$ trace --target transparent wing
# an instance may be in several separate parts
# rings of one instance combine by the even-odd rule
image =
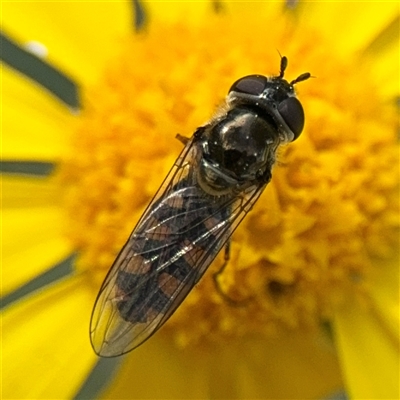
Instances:
[[[96,353],[105,357],[117,356],[130,351],[145,341],[166,322],[201,277],[242,219],[251,208],[261,193],[264,186],[252,186],[246,193],[216,197],[205,194],[196,182],[196,165],[201,154],[195,143],[189,141],[159,190],[140,220],[112,266],[102,285],[93,310],[90,330],[92,345]]]

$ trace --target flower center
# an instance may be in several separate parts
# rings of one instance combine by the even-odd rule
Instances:
[[[346,292],[360,294],[366,291],[374,257],[389,257],[395,238],[397,166],[393,115],[383,110],[377,90],[369,84],[368,71],[354,71],[355,60],[341,61],[325,42],[319,46],[315,33],[302,28],[300,33],[289,23],[282,29],[271,23],[277,31],[265,33],[266,22],[254,18],[251,31],[242,26],[240,19],[223,15],[205,22],[201,27],[153,25],[147,33],[130,37],[122,46],[120,56],[113,60],[102,81],[87,92],[80,127],[73,137],[71,158],[64,163],[63,175],[70,188],[66,201],[70,224],[69,236],[81,254],[76,268],[89,272],[97,288],[137,221],[176,159],[182,146],[175,138],[177,133],[189,136],[210,117],[235,80],[247,74],[278,74],[280,61],[275,49],[280,48],[290,60],[286,73],[290,81],[307,70],[319,78],[296,85],[306,114],[306,127],[301,137],[281,151],[270,183],[256,205],[232,237],[230,260],[218,277],[217,287],[212,276],[224,263],[223,254],[218,257],[166,326],[181,346],[204,339],[211,340],[251,333],[273,334],[282,329],[312,328],[330,316],[332,308]],[[220,35],[221,23],[224,27],[224,35]]]

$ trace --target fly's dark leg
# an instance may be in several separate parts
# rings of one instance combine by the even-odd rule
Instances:
[[[233,306],[246,306],[252,299],[252,297],[240,300],[233,299],[226,294],[222,289],[219,283],[219,276],[222,275],[225,269],[229,262],[230,256],[230,240],[228,240],[225,246],[224,251],[224,262],[220,269],[216,272],[213,275],[214,282],[216,290],[220,294],[223,299]]]
[[[197,141],[201,139],[208,125],[204,126],[202,126],[197,128],[192,137],[194,141]],[[192,139],[178,133],[175,137],[177,139],[182,143],[185,145]]]
[[[226,297],[227,297],[225,293],[224,294],[219,284],[218,278],[224,271],[229,261],[230,255],[230,241],[229,239],[225,245],[224,252],[224,262],[220,269],[216,272],[213,275],[214,282],[216,287],[216,289],[221,296],[225,298]]]

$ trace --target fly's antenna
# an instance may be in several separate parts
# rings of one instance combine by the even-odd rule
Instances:
[[[295,79],[290,82],[290,85],[293,85],[299,82],[304,81],[310,78],[311,76],[312,75],[308,72],[300,75]]]
[[[278,50],[278,52],[281,57],[280,70],[279,78],[283,78],[285,70],[286,70],[288,64],[288,60],[286,56],[281,56],[279,52]]]
[[[286,56],[282,56],[278,49],[277,51],[280,57],[281,57],[280,70],[279,78],[283,78],[284,77],[284,73],[288,65],[288,60]],[[293,80],[288,84],[293,85],[297,83],[308,79],[311,77],[312,77],[310,73],[307,72],[302,74],[295,79]]]

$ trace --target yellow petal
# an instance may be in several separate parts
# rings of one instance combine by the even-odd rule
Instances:
[[[62,230],[63,224],[63,217],[59,208],[51,207],[46,207],[42,208],[36,207],[37,208],[15,209],[7,209],[2,212],[3,231],[8,233],[3,239],[2,257],[3,265],[2,269],[3,285],[2,284],[3,295],[6,294],[29,281],[57,264],[71,254],[72,250],[71,245],[68,240],[64,237]]]
[[[2,209],[13,208],[22,208],[47,207],[60,206],[62,192],[56,179],[51,177],[39,178],[26,177],[20,176],[6,175],[2,177],[1,185],[2,191]]]
[[[101,398],[106,399],[185,399],[203,399],[207,398],[208,383],[204,378],[208,376],[208,367],[207,358],[204,354],[194,358],[195,354],[188,352],[181,352],[158,337],[156,337],[138,348],[127,357],[125,362],[115,379],[110,385],[109,389],[104,392]]]
[[[395,99],[399,96],[400,90],[400,86],[398,77],[400,76],[399,51],[399,31],[400,19],[398,16],[382,33],[376,40],[369,44],[369,45],[362,54],[361,62],[368,67],[376,81],[380,83],[379,88],[387,100],[395,103]]]
[[[2,286],[3,294],[6,294],[57,264],[72,252],[71,243],[64,237],[65,221],[60,207],[61,191],[54,179],[48,178],[39,179],[7,176],[3,176],[2,181],[2,230],[7,233],[2,240],[2,247],[3,277]]]
[[[325,0],[310,3],[306,2],[299,5],[302,15],[300,24],[315,26],[318,29],[333,37],[334,41],[337,45],[334,51],[346,56],[357,51],[363,50],[399,13],[399,7],[398,2],[372,2],[358,1],[354,2]]]
[[[294,334],[292,333],[266,341],[247,341],[239,351],[238,355],[245,355],[244,360],[240,360],[240,379],[241,387],[240,398],[274,398],[297,399],[325,398],[327,394],[335,392],[342,387],[340,370],[335,351],[326,337],[321,334],[317,335],[307,334],[298,331]]]
[[[95,1],[77,1],[73,2],[2,2],[2,29],[23,45],[33,41],[43,44],[48,49],[48,61],[57,66],[77,80],[86,83],[96,81],[106,62],[114,53],[117,42],[129,32],[134,31],[132,3],[124,1],[99,2]]]
[[[157,19],[167,23],[171,23],[184,20],[186,21],[190,21],[191,26],[195,26],[204,23],[205,19],[212,14],[214,5],[212,0],[207,1],[185,2],[186,1],[172,2],[169,0],[159,0],[161,1],[142,2],[150,23],[151,24],[157,24]]]
[[[252,398],[320,398],[341,388],[341,381],[338,364],[333,349],[325,340],[318,336],[297,334],[284,337],[274,340],[265,340],[251,339],[221,343],[221,347],[205,348],[189,348],[182,350],[175,348],[164,339],[161,333],[130,354],[126,363],[109,389],[103,394],[102,399],[116,398],[120,399],[141,398]]]
[[[88,282],[81,276],[66,280],[35,296],[27,299],[7,309],[2,318],[3,348],[2,363],[3,367],[2,376],[2,392],[3,398],[14,399],[64,399],[71,398],[77,392],[96,362],[96,358],[90,346],[88,335],[88,324],[93,298],[92,291],[88,289]]]
[[[375,275],[370,279],[374,283],[370,288],[372,299],[376,314],[381,320],[384,328],[386,328],[393,341],[399,340],[400,315],[399,304],[399,286],[400,280],[399,271],[400,259],[398,254],[392,258],[392,263],[384,263],[378,260],[375,261],[376,269],[374,269]]]
[[[373,293],[373,298],[376,302],[376,309],[365,309],[356,302],[349,302],[337,312],[334,322],[338,350],[345,375],[350,396],[359,399],[369,398],[380,399],[396,399],[400,397],[399,384],[400,359],[399,342],[399,282],[398,269],[399,261],[398,256],[392,266],[388,265],[379,269],[381,275],[374,284]]]
[[[251,22],[255,15],[261,16],[267,14],[269,19],[281,18],[281,23],[285,23],[282,15],[284,11],[287,11],[286,2],[270,2],[264,1],[260,2],[248,1],[242,1],[238,2],[234,1],[235,2],[222,2],[222,8],[223,12],[226,12],[235,17],[235,16],[243,19],[243,23],[248,24],[251,28]]]
[[[45,91],[41,89],[31,81],[3,65],[2,73],[2,158],[7,159],[54,160],[59,159],[66,149],[67,140],[75,122],[75,118],[66,107]]]

